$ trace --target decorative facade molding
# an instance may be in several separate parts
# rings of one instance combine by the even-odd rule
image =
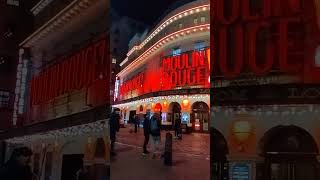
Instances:
[[[64,26],[69,23],[70,20],[78,16],[91,6],[96,2],[98,2],[98,0],[75,0],[71,3],[46,23],[38,29],[21,43],[19,44],[20,46],[29,47],[33,46],[35,44],[46,37],[47,35],[60,29]]]

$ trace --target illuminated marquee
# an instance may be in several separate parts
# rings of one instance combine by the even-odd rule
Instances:
[[[137,90],[142,88],[144,79],[144,73],[141,73],[135,76],[131,79],[123,83],[120,88],[120,94],[126,94],[127,92]]]
[[[75,53],[70,56],[62,58],[61,62],[46,69],[41,72],[37,75],[32,78],[31,83],[31,105],[36,105],[44,103],[54,98],[64,94],[72,92],[74,90],[79,90],[83,88],[89,87],[93,82],[102,78],[108,77],[110,72],[109,67],[110,62],[107,62],[107,43],[105,38]]]
[[[203,50],[199,51],[197,50],[183,53],[180,55],[161,58],[161,62],[152,73],[148,68],[143,72],[141,72],[129,80],[123,82],[120,88],[120,96],[127,96],[130,92],[135,91],[135,94],[138,96],[151,92],[170,90],[187,87],[199,86],[199,88],[209,88],[210,86],[209,78],[210,74],[210,48]]]
[[[164,84],[164,88],[169,90],[178,87],[192,86],[201,85],[205,86],[208,85],[208,78],[210,74],[209,66],[210,62],[210,49],[202,51],[194,51],[181,54],[182,55],[167,57],[162,60],[162,80]]]
[[[263,0],[260,7],[253,7],[250,0],[244,0],[240,1],[234,0],[226,8],[227,4],[224,0],[217,0],[215,4],[214,16],[215,32],[215,54],[213,71],[214,75],[222,75],[228,79],[236,78],[242,73],[249,72],[259,76],[265,75],[269,73],[273,70],[278,70],[282,72],[297,74],[305,71],[303,75],[305,79],[311,72],[320,71],[314,68],[314,45],[306,41],[306,21],[312,25],[316,25],[316,21],[311,23],[306,14],[307,9],[311,11],[315,7],[307,8],[307,1],[295,0]],[[312,3],[314,7],[313,1],[308,1]]]

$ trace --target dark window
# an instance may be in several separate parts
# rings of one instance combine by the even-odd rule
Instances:
[[[8,91],[0,91],[0,108],[5,108],[9,106],[10,94]]]
[[[173,48],[172,51],[172,55],[175,56],[182,54],[181,53],[181,48],[179,47],[175,47],[177,48]]]
[[[200,50],[198,51],[204,50],[205,46],[205,42],[203,41],[199,41],[194,44],[194,49],[196,50]]]

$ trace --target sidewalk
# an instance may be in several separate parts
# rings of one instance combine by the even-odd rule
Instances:
[[[164,166],[163,161],[158,159],[154,160],[149,157],[147,159],[143,159],[141,155],[142,151],[142,146],[144,138],[142,128],[138,134],[133,133],[129,133],[129,128],[121,128],[119,133],[117,135],[117,139],[116,150],[118,154],[116,158],[111,161],[111,180],[139,180],[143,179],[162,180],[190,180],[199,179],[203,180],[210,179],[209,145],[209,135],[205,134],[199,134],[183,135],[183,141],[173,140],[173,167],[168,167]],[[166,132],[162,132],[162,143],[164,143]]]
[[[182,139],[183,140],[177,140],[173,139],[173,153],[185,153],[194,155],[207,156],[209,157],[210,153],[210,138],[209,134],[191,133],[193,134],[183,134]],[[142,127],[140,130],[137,134],[133,133],[129,133],[129,128],[121,128],[119,133],[117,133],[117,142],[123,144],[132,145],[136,146],[141,147],[143,146],[144,138],[143,131]],[[166,131],[162,131],[161,136],[161,140],[162,146],[165,141],[165,137]],[[174,132],[170,132],[173,136],[174,139]]]

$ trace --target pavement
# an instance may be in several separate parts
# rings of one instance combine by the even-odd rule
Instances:
[[[111,180],[139,180],[143,179],[162,180],[192,180],[196,179],[203,180],[210,179],[210,169],[209,158],[210,140],[208,134],[200,134],[196,133],[190,134],[183,134],[183,140],[173,140],[173,164],[171,167],[165,166],[162,159],[152,159],[151,155],[144,158],[141,156],[144,137],[142,128],[137,134],[129,132],[129,128],[121,128],[117,136],[116,150],[118,154],[111,162]],[[164,147],[165,135],[165,130],[161,135],[161,141],[162,147]]]

